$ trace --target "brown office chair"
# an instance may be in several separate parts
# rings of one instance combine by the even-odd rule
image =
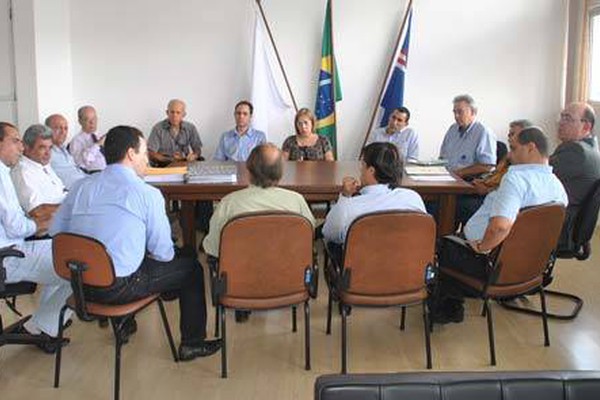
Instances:
[[[347,318],[351,306],[379,307],[403,306],[401,329],[404,328],[405,305],[422,304],[425,332],[426,362],[428,370],[432,367],[427,304],[426,274],[428,267],[434,265],[436,230],[434,219],[428,214],[393,211],[372,213],[362,216],[352,223],[347,234],[341,267],[334,256],[331,260],[332,266],[326,273],[330,289],[328,307],[328,331],[330,330],[333,299],[339,301],[342,319],[342,366],[341,371],[344,375],[347,371]]]
[[[22,329],[23,324],[27,322],[31,316],[23,316],[17,309],[16,300],[18,296],[33,294],[36,290],[37,284],[25,281],[16,283],[6,283],[6,271],[4,267],[4,259],[8,257],[14,257],[23,258],[24,254],[20,251],[10,247],[0,249],[0,300],[4,300],[9,309],[21,318],[16,322],[7,327],[3,325],[2,315],[0,313],[0,347],[6,345],[14,344],[29,345],[42,345],[56,340],[46,335],[35,335],[27,333]]]
[[[84,293],[84,286],[101,288],[113,285],[116,278],[112,260],[104,245],[95,239],[76,234],[60,233],[53,237],[53,255],[55,271],[62,278],[71,281],[73,293],[61,311],[59,318],[59,340],[63,338],[63,322],[64,314],[67,309],[73,309],[81,320],[90,321],[103,317],[109,319],[115,336],[115,355],[114,398],[118,400],[120,389],[120,380],[121,348],[125,340],[125,324],[141,310],[156,301],[158,304],[163,324],[168,340],[174,361],[178,361],[176,350],[164,306],[158,294],[152,295],[128,304],[116,305],[110,305],[90,302],[86,300]],[[59,386],[61,363],[61,348],[56,352],[54,388]]]
[[[309,298],[316,295],[317,270],[314,266],[313,257],[313,225],[305,218],[296,214],[284,212],[260,212],[240,215],[227,223],[221,233],[219,258],[216,272],[212,277],[212,288],[213,303],[217,306],[221,321],[221,333],[222,343],[221,356],[222,378],[227,377],[226,309],[245,310],[267,310],[304,304],[305,324],[305,369],[310,371],[310,317]]]
[[[526,208],[521,210],[508,236],[488,257],[488,281],[479,280],[450,268],[440,268],[440,272],[444,277],[448,277],[458,282],[468,290],[483,300],[483,314],[487,315],[488,335],[490,349],[491,365],[496,365],[496,361],[494,337],[492,313],[489,300],[500,300],[514,297],[533,292],[539,292],[542,309],[542,317],[544,336],[544,346],[550,346],[549,338],[545,297],[543,286],[544,273],[548,267],[558,240],[565,214],[564,206],[557,204],[549,204]],[[468,251],[473,251],[465,241],[461,241]]]

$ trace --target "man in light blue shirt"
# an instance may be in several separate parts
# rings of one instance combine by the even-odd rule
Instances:
[[[378,211],[393,210],[402,210],[425,213],[425,206],[419,194],[412,190],[399,187],[403,169],[402,160],[396,147],[392,143],[371,143],[363,149],[362,156],[360,181],[353,177],[345,177],[342,183],[342,191],[337,202],[328,213],[322,231],[326,242],[337,244],[338,249],[332,252],[333,256],[341,255],[341,246],[345,241],[348,230],[353,221],[365,214]]]
[[[531,127],[523,130],[510,141],[510,157],[512,165],[502,180],[498,189],[487,196],[479,210],[470,218],[465,227],[464,232],[470,248],[459,245],[449,239],[442,240],[438,250],[438,257],[441,268],[453,269],[481,280],[487,279],[485,258],[478,255],[488,253],[502,243],[509,234],[521,208],[554,202],[567,206],[568,202],[566,191],[548,164],[549,149],[548,138],[538,127]],[[446,307],[454,302],[454,310],[436,310],[433,317],[440,322],[457,322],[462,319],[462,297],[458,294],[461,290],[448,282],[443,282],[441,286],[441,296],[452,292],[454,299],[445,299]]]
[[[175,257],[170,226],[166,215],[164,199],[159,190],[145,183],[142,178],[148,163],[146,140],[138,129],[126,126],[118,126],[110,130],[105,138],[104,151],[108,166],[105,170],[75,184],[55,216],[50,231],[52,235],[61,232],[68,232],[93,237],[104,244],[113,261],[117,278],[115,284],[108,288],[86,288],[86,294],[91,300],[109,304],[125,304],[145,297],[152,294],[175,291],[179,292],[181,341],[179,356],[183,361],[212,354],[220,348],[220,341],[206,341],[206,310],[202,269],[195,258]]]
[[[76,165],[72,156],[69,152],[65,143],[68,136],[68,122],[61,114],[53,114],[46,118],[45,124],[52,132],[52,139],[53,145],[51,149],[51,156],[50,163],[52,168],[60,178],[68,191],[74,183],[87,175]]]
[[[390,116],[387,127],[376,128],[368,137],[367,144],[378,142],[386,142],[393,143],[397,148],[404,160],[418,160],[419,152],[419,143],[417,133],[408,125],[410,118],[410,111],[405,107],[401,107],[394,110]]]
[[[266,143],[266,136],[264,132],[254,129],[250,126],[253,110],[253,105],[247,101],[241,101],[235,105],[234,114],[236,125],[235,129],[223,133],[221,137],[216,151],[213,158],[218,161],[228,161],[245,162],[249,156],[253,148],[260,144]]]
[[[474,99],[468,95],[458,95],[453,100],[453,112],[456,123],[450,126],[443,140],[440,151],[440,158],[448,161],[447,168],[461,177],[476,176],[490,171],[496,165],[496,138],[493,132],[476,119],[477,109]]]
[[[12,247],[24,253],[25,258],[8,257],[4,261],[7,283],[15,283],[23,281],[35,282],[43,285],[39,299],[39,306],[23,327],[29,333],[56,337],[58,333],[58,319],[60,311],[71,293],[70,284],[54,273],[51,245],[51,240],[43,240],[23,241],[27,237],[45,234],[54,209],[42,205],[31,211],[29,216],[25,214],[19,203],[15,189],[9,173],[9,168],[17,163],[23,150],[23,145],[16,127],[6,122],[0,122],[0,248]],[[57,342],[50,343],[37,345],[46,352],[53,353],[59,347]],[[70,318],[70,311],[66,318]]]

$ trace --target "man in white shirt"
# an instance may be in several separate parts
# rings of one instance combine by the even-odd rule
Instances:
[[[42,235],[47,231],[50,220],[50,213],[43,205],[30,214],[31,218],[25,214],[19,204],[15,190],[9,174],[9,168],[17,163],[23,148],[20,136],[15,126],[5,122],[0,123],[0,248],[12,247],[25,253],[25,258],[7,257],[4,262],[7,283],[15,283],[23,281],[31,281],[43,284],[39,298],[39,306],[28,321],[24,325],[24,329],[32,334],[48,335],[54,337],[58,335],[58,318],[60,310],[71,293],[70,283],[62,279],[54,272],[50,240],[23,241],[25,238],[34,235]],[[56,351],[58,345],[54,342],[39,346],[45,351],[50,353]],[[67,319],[72,313],[67,312]]]
[[[25,147],[24,155],[16,166],[12,168],[11,175],[20,204],[24,210],[28,213],[42,204],[53,204],[57,206],[61,203],[65,196],[66,192],[65,186],[50,165],[52,142],[52,132],[43,125],[37,124],[29,127],[25,132],[23,139]]]
[[[375,129],[369,136],[367,144],[378,142],[389,142],[395,144],[404,160],[417,160],[419,155],[419,143],[417,134],[412,128],[408,126],[410,118],[410,111],[405,107],[401,107],[396,109],[390,114],[387,126]]]
[[[101,148],[103,144],[104,138],[97,133],[97,115],[95,109],[91,106],[84,106],[78,109],[78,120],[81,127],[81,132],[73,138],[69,146],[69,149],[77,165],[88,172],[93,172],[103,170],[106,166],[106,161],[102,152]]]
[[[76,165],[72,156],[69,152],[66,145],[66,140],[68,136],[68,122],[61,114],[53,114],[46,118],[45,124],[52,132],[52,141],[53,145],[51,151],[51,157],[50,162],[52,167],[67,189],[71,189],[72,184],[86,176],[84,172]]]
[[[334,256],[341,255],[341,247],[345,241],[348,230],[353,221],[365,214],[378,211],[391,210],[405,210],[425,213],[425,207],[422,199],[419,194],[412,190],[399,187],[402,177],[403,166],[402,159],[396,146],[391,143],[376,142],[364,147],[362,154],[360,180],[353,177],[344,177],[342,184],[342,191],[337,202],[331,209],[327,216],[322,230],[325,240],[335,248],[333,252]]]

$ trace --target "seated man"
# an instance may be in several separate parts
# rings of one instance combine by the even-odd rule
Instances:
[[[100,173],[79,181],[75,184],[56,214],[50,230],[52,235],[62,232],[68,232],[89,236],[102,242],[113,260],[116,277],[116,283],[108,288],[85,288],[89,300],[110,304],[124,304],[157,293],[177,291],[179,295],[181,342],[179,349],[179,359],[185,361],[213,354],[220,348],[220,341],[206,341],[206,312],[203,270],[194,257],[184,258],[175,255],[169,223],[166,215],[164,199],[159,190],[145,183],[142,178],[148,162],[146,142],[142,133],[134,127],[118,126],[108,132],[105,144],[105,151],[108,167]]]
[[[148,142],[148,149],[150,160],[153,164],[160,165],[166,165],[173,161],[195,161],[201,156],[202,144],[197,130],[194,124],[183,120],[186,115],[186,105],[182,100],[174,99],[169,101],[166,112],[168,118],[153,126]]]
[[[344,177],[342,184],[342,191],[337,202],[328,213],[323,228],[323,235],[332,251],[332,255],[338,263],[341,262],[342,246],[345,241],[348,230],[353,221],[362,215],[373,212],[388,210],[405,210],[425,213],[425,206],[420,195],[412,190],[399,187],[402,177],[403,163],[397,148],[391,143],[370,143],[362,150],[360,180],[353,177]],[[332,243],[339,246],[331,246]]]
[[[104,140],[97,132],[97,115],[95,109],[91,106],[84,106],[78,109],[78,120],[81,127],[81,132],[74,137],[69,146],[69,150],[78,166],[89,173],[103,170],[106,166],[106,161],[102,151],[102,147]]]
[[[51,151],[50,164],[65,186],[68,191],[71,188],[74,182],[86,176],[84,172],[76,165],[72,156],[69,152],[65,143],[68,136],[68,122],[61,114],[53,114],[46,118],[45,124],[52,132],[52,147]]]
[[[393,143],[397,148],[404,161],[413,160],[417,160],[419,155],[419,141],[416,132],[408,125],[410,118],[410,111],[405,107],[401,107],[394,110],[390,115],[387,127],[376,128],[370,135],[366,144],[377,142],[388,142]]]
[[[467,248],[447,239],[441,241],[438,250],[438,259],[441,268],[452,268],[478,279],[486,280],[486,258],[480,255],[489,252],[500,244],[508,235],[521,208],[552,202],[556,202],[567,205],[568,201],[564,187],[552,172],[552,168],[548,164],[548,153],[549,145],[547,136],[537,127],[531,127],[523,130],[511,140],[509,156],[512,164],[503,178],[498,189],[488,194],[479,210],[470,218],[465,227],[464,234],[471,248]],[[463,321],[462,290],[450,282],[442,281],[439,297],[433,300],[432,316],[435,322],[442,323]]]
[[[453,98],[453,112],[456,123],[450,126],[444,138],[440,151],[440,158],[448,160],[447,168],[463,178],[479,175],[490,171],[496,165],[496,139],[494,133],[480,122],[476,120],[477,110],[474,99],[468,95],[460,95]]]
[[[600,154],[595,136],[592,134],[596,117],[593,109],[590,105],[583,103],[571,103],[561,112],[558,130],[558,137],[561,143],[550,157],[550,163],[554,172],[565,187],[569,200],[565,221],[558,246],[558,250],[573,250],[572,234],[574,219],[583,200],[591,189],[595,181],[600,180]]]
[[[20,204],[26,212],[30,212],[37,207],[43,204],[54,205],[55,207],[62,202],[66,194],[66,189],[62,182],[50,165],[52,142],[52,132],[43,125],[38,124],[28,127],[23,136],[23,141],[25,145],[24,155],[11,171],[11,175]]]
[[[266,143],[266,135],[262,131],[256,130],[250,126],[253,110],[253,105],[247,101],[241,101],[235,105],[234,114],[236,125],[235,129],[226,132],[222,134],[216,151],[214,155],[214,160],[221,161],[236,161],[241,162],[246,161],[250,153],[256,146]]]
[[[39,306],[32,316],[24,325],[24,329],[31,334],[47,335],[51,337],[56,337],[58,333],[58,320],[60,311],[71,293],[70,284],[55,274],[53,266],[51,240],[24,241],[28,236],[45,234],[49,224],[51,215],[42,205],[29,219],[25,214],[19,204],[15,189],[9,174],[9,168],[17,163],[22,150],[21,138],[15,126],[5,122],[0,123],[0,248],[13,247],[25,253],[25,258],[10,257],[5,259],[4,264],[6,271],[6,283],[16,283],[22,281],[30,281],[42,284]],[[56,351],[58,344],[49,342],[39,347],[46,352],[51,353]],[[70,311],[65,318],[70,318]]]

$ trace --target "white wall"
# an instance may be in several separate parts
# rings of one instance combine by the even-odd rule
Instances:
[[[10,0],[0,0],[0,120],[5,121],[16,122],[16,101],[14,67],[14,50],[12,34],[12,22],[9,15],[10,11]]]
[[[175,0],[167,2],[158,0],[78,0],[70,2],[70,45],[72,72],[72,94],[71,114],[83,103],[95,104],[99,112],[100,128],[105,130],[118,123],[134,124],[148,132],[153,123],[162,118],[167,99],[174,97],[184,98],[188,104],[188,119],[197,123],[208,154],[213,152],[220,133],[232,126],[232,106],[238,99],[250,97],[252,36],[254,13],[252,0]],[[421,135],[423,157],[435,155],[446,128],[452,121],[451,100],[454,95],[469,92],[480,102],[480,118],[503,136],[509,120],[527,117],[542,125],[553,135],[555,120],[562,103],[567,0],[416,0],[405,102],[413,112],[412,122]],[[397,0],[339,0],[334,2],[334,24],[336,48],[344,99],[338,106],[340,158],[353,159],[358,153],[398,29],[405,3]],[[262,0],[299,104],[313,108],[316,86],[325,0]],[[44,73],[47,77],[39,79],[40,86],[48,84],[52,74]],[[62,32],[59,39],[62,51],[67,40]],[[44,0],[61,5],[69,0]],[[50,109],[40,104],[40,112]],[[63,75],[64,85],[68,87],[68,80]]]

